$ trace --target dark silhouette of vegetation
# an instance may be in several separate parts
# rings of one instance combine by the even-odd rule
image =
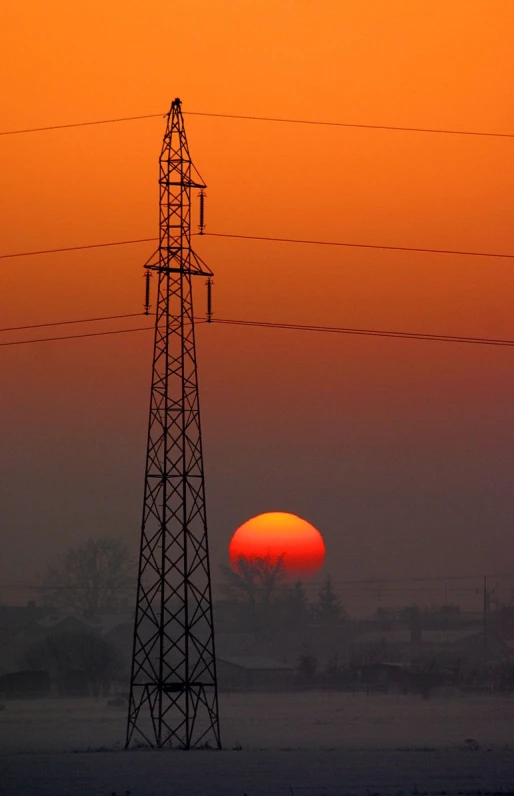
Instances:
[[[318,598],[314,608],[316,618],[319,623],[326,625],[335,625],[347,619],[347,615],[342,606],[340,597],[335,590],[330,576],[328,574],[318,592]]]
[[[106,613],[116,612],[132,598],[135,590],[136,578],[135,560],[122,540],[117,538],[89,539],[84,545],[69,550],[54,563],[48,565],[41,579],[41,588],[38,590],[43,603],[57,609],[63,609],[90,618]]]
[[[258,626],[270,621],[272,607],[279,599],[280,589],[285,577],[285,570],[282,555],[277,559],[266,557],[241,556],[237,561],[234,568],[226,566],[221,567],[224,580],[222,591],[226,599],[244,606],[247,619],[255,630]]]
[[[306,648],[299,657],[297,667],[298,677],[300,685],[309,685],[315,682],[318,666],[317,658]]]
[[[23,658],[23,664],[32,670],[49,672],[51,679],[64,692],[88,693],[97,696],[101,693],[106,694],[121,669],[121,662],[117,651],[108,641],[92,632],[82,631],[78,632],[67,632],[51,636],[34,643],[27,649]]]
[[[285,591],[284,600],[284,618],[290,628],[294,630],[304,628],[306,623],[311,619],[311,609],[304,585],[300,579]]]

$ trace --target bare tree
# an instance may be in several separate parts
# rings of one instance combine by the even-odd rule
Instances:
[[[70,611],[88,617],[94,617],[102,613],[113,612],[120,609],[133,595],[135,590],[135,561],[124,542],[117,538],[89,539],[84,545],[69,550],[57,559],[54,564],[49,564],[41,579],[40,595],[45,604]]]
[[[282,556],[277,558],[248,556],[240,556],[234,568],[223,566],[221,568],[225,582],[222,587],[222,591],[228,600],[245,605],[248,610],[249,617],[256,625],[269,619],[271,606],[285,577],[285,569]]]

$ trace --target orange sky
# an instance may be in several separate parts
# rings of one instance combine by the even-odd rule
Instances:
[[[303,515],[322,531],[327,543],[327,567],[346,577],[388,572],[501,569],[512,556],[512,445],[513,355],[510,350],[213,328],[198,332],[213,561],[224,561],[232,530],[254,513],[279,509]],[[514,4],[509,0],[294,0],[149,2],[7,0],[3,7],[0,54],[3,83],[0,130],[163,112],[177,95],[187,110],[428,127],[514,132]],[[275,124],[192,117],[186,117],[192,156],[208,184],[207,230],[446,248],[513,251],[514,142],[510,140]],[[32,541],[44,537],[51,553],[105,530],[138,538],[151,336],[143,333],[97,340],[2,349],[2,416],[5,421],[1,531],[7,541],[0,568],[0,580],[22,580],[40,566],[45,554]],[[205,239],[196,247],[215,272],[215,313],[220,316],[321,323],[514,338],[512,311],[514,268],[509,261]],[[2,253],[157,235],[157,161],[165,123],[153,120],[0,138],[2,157]],[[139,311],[143,296],[141,267],[152,246],[142,246],[6,261],[1,266],[2,326]]]

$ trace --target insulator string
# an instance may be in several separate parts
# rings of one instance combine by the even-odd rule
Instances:
[[[212,290],[213,280],[209,277],[206,282],[207,290],[207,323],[211,323],[213,315],[212,308]]]
[[[205,226],[205,193],[202,189],[199,194],[199,198],[200,202],[199,207],[199,234],[202,235],[204,234]]]
[[[150,306],[150,302],[151,272],[147,269],[145,272],[145,295],[144,312],[145,316],[149,314]]]

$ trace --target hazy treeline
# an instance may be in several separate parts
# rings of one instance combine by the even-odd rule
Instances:
[[[486,602],[484,614],[467,615],[458,605],[381,607],[364,619],[352,618],[330,576],[325,576],[314,593],[300,580],[290,581],[282,559],[248,557],[239,559],[233,567],[221,567],[221,586],[217,589],[214,610],[218,656],[263,656],[294,668],[297,687],[362,688],[423,692],[429,685],[506,690],[514,689],[514,668],[510,649],[514,638],[514,605]],[[129,676],[137,571],[135,558],[120,538],[99,538],[67,551],[46,567],[35,590],[35,603],[21,611],[19,627],[3,621],[0,606],[0,651],[8,651],[7,660],[0,657],[0,677],[21,670],[47,672],[55,688],[68,693],[108,693],[113,683],[124,683]]]

